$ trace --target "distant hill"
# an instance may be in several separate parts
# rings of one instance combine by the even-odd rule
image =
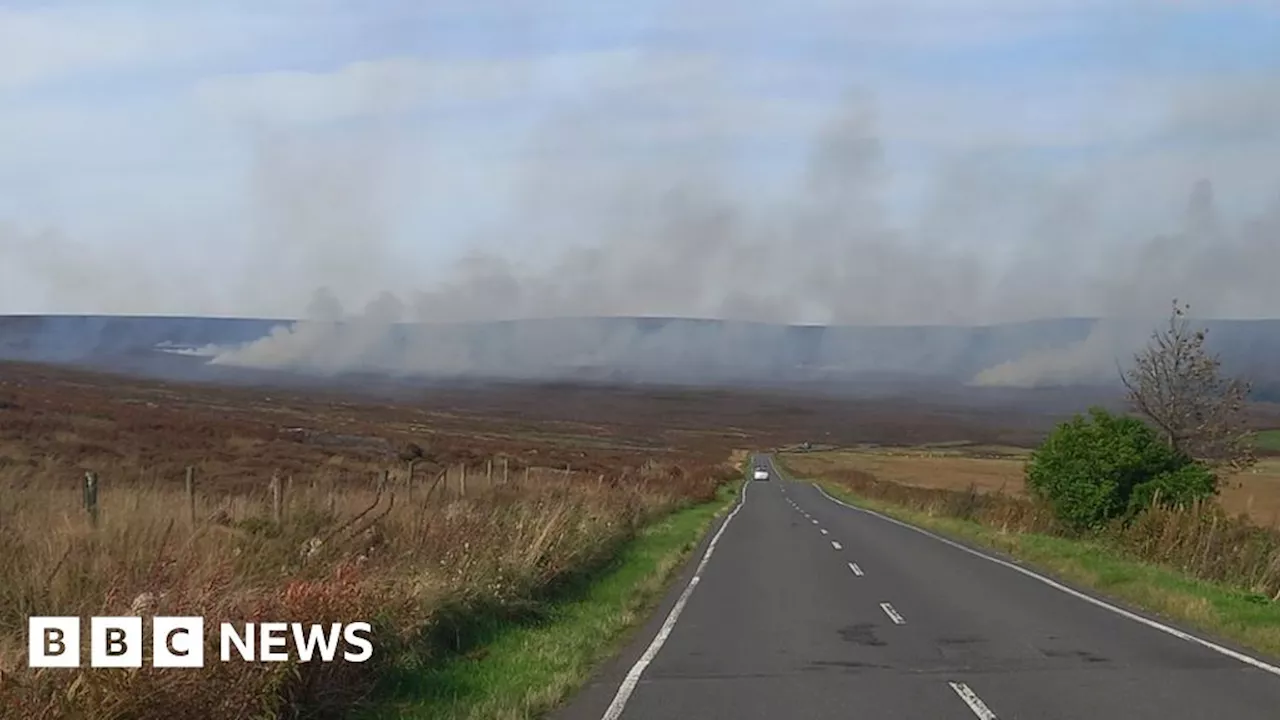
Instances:
[[[661,318],[566,318],[459,324],[374,326],[357,323],[309,324],[291,332],[289,320],[182,317],[44,315],[40,316],[0,316],[0,359],[73,364],[162,376],[213,379],[232,376],[245,363],[261,370],[324,375],[357,372],[406,376],[453,376],[631,381],[791,383],[848,381],[901,383],[931,380],[965,383],[985,369],[1031,357],[1069,360],[1071,347],[1101,339],[1112,343],[1094,348],[1089,357],[1094,375],[1082,374],[1080,378],[1114,378],[1114,358],[1128,358],[1147,333],[1123,335],[1123,343],[1090,333],[1104,327],[1096,318],[1065,318],[979,327],[939,326],[901,327],[795,326],[710,320]],[[1207,321],[1211,344],[1232,372],[1248,372],[1264,395],[1280,398],[1280,320]],[[213,355],[257,341],[255,345],[210,363]],[[1050,378],[1046,384],[1072,384]]]

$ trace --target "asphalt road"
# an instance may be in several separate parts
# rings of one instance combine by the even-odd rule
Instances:
[[[775,469],[772,480],[748,482],[742,503],[704,544],[647,627],[568,706],[552,716],[560,720],[834,719],[838,718],[1103,720],[1280,719],[1280,669],[1223,644],[1208,643],[1163,623],[1111,605],[995,558],[835,501],[810,484],[781,480]]]

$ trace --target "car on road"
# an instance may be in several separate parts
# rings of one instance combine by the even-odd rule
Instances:
[[[770,476],[768,469],[760,467],[757,467],[754,472],[754,480],[769,480]]]

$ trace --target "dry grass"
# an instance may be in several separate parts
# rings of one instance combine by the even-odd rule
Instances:
[[[202,671],[26,670],[23,640],[28,615],[202,615],[214,628],[219,621],[346,622],[377,619],[376,644],[381,658],[430,636],[426,654],[451,652],[466,642],[456,632],[469,612],[518,612],[553,584],[609,558],[613,548],[651,518],[692,500],[708,500],[731,471],[724,467],[682,468],[653,465],[630,473],[591,477],[554,470],[512,475],[507,484],[469,482],[465,499],[422,481],[414,494],[397,481],[385,489],[297,479],[283,521],[277,525],[264,498],[240,494],[201,499],[197,524],[191,527],[187,495],[170,485],[103,484],[99,527],[92,528],[76,491],[40,485],[11,474],[0,482],[0,587],[0,715],[17,718],[238,718],[264,712],[271,716],[339,716],[372,687],[379,664],[210,664]]]
[[[1280,528],[1259,526],[1244,514],[1235,514],[1215,501],[1178,509],[1151,508],[1127,525],[1116,523],[1096,538],[1128,557],[1176,569],[1198,579],[1221,583],[1266,598],[1280,598]],[[1052,518],[1052,513],[1020,493],[981,490],[977,485],[964,488],[925,485],[929,482],[941,484],[938,479],[919,476],[910,483],[887,480],[866,469],[878,459],[848,452],[834,456],[823,453],[785,455],[785,466],[798,477],[815,477],[835,481],[856,495],[933,516],[973,521],[1002,533],[1030,533],[1066,535]],[[960,465],[967,460],[949,457],[948,462]],[[946,477],[954,479],[966,476],[955,472]]]
[[[855,470],[867,473],[887,482],[925,488],[966,491],[971,487],[980,492],[1000,492],[1025,498],[1024,463],[1027,450],[997,447],[918,447],[914,448],[860,448],[800,453],[789,456],[789,462],[799,473],[812,476],[844,470]],[[1231,515],[1247,515],[1254,523],[1280,528],[1280,458],[1264,457],[1254,469],[1226,479],[1221,489],[1220,504]]]
[[[468,632],[482,618],[528,617],[559,585],[610,560],[618,547],[653,518],[691,502],[709,499],[737,470],[723,461],[728,449],[681,449],[607,429],[573,424],[532,429],[510,418],[479,419],[442,410],[257,390],[175,386],[28,367],[0,379],[0,718],[122,718],[343,717],[371,691],[387,662],[407,654],[426,662],[468,650]],[[203,615],[211,635],[220,621],[375,622],[375,655],[371,663],[220,663],[215,658],[199,671],[27,669],[24,653],[28,615]],[[87,469],[100,476],[99,525],[91,528],[80,485]],[[278,473],[286,502],[281,523],[274,520],[267,484]],[[183,481],[186,467],[196,470],[195,522]],[[423,450],[410,483],[406,453],[412,442]],[[459,468],[466,466],[465,496]]]

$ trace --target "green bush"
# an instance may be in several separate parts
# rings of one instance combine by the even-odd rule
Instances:
[[[1057,520],[1068,528],[1077,531],[1096,529],[1113,519],[1146,508],[1157,496],[1163,504],[1179,504],[1216,493],[1216,479],[1208,470],[1170,449],[1150,427],[1137,418],[1114,415],[1100,408],[1092,408],[1087,417],[1078,415],[1068,422],[1060,424],[1031,456],[1026,469],[1026,482],[1031,494],[1051,507]]]
[[[1217,478],[1209,469],[1199,463],[1188,463],[1177,469],[1163,473],[1150,480],[1134,487],[1129,499],[1129,511],[1131,515],[1151,506],[1157,500],[1163,505],[1172,506],[1189,504],[1197,500],[1212,496],[1217,493]]]

